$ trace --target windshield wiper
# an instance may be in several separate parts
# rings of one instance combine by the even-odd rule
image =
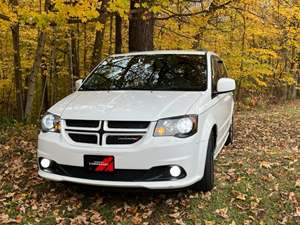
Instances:
[[[80,88],[79,91],[101,91],[99,89],[92,87],[82,87],[84,88]]]

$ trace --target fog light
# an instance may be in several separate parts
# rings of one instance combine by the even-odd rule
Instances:
[[[45,169],[48,168],[49,168],[49,167],[51,163],[51,161],[49,159],[43,158],[40,163],[41,167]]]
[[[181,173],[181,170],[179,166],[172,166],[170,169],[170,175],[174,177],[178,177]]]

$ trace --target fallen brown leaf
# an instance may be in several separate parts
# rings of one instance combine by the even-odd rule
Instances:
[[[228,209],[229,208],[220,208],[222,209],[218,209],[215,211],[217,215],[225,219],[229,218],[228,213],[227,215]]]

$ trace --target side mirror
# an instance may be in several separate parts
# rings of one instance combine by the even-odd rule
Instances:
[[[217,94],[220,94],[234,91],[236,88],[236,84],[234,79],[230,78],[220,78],[217,83]]]
[[[78,79],[80,80],[76,80],[75,85],[75,90],[77,91],[79,89],[83,82],[83,79]]]

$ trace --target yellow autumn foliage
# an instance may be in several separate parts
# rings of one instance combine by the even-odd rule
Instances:
[[[299,90],[300,58],[300,0],[285,1],[281,0],[205,0],[201,1],[169,0],[159,0],[151,2],[143,2],[138,4],[145,12],[144,19],[150,13],[154,15],[155,20],[154,39],[154,49],[204,49],[215,51],[224,59],[230,76],[236,79],[238,88],[237,92],[238,98],[251,95],[272,94],[281,88],[291,86]],[[70,72],[69,59],[71,42],[77,43],[80,76],[84,78],[90,69],[91,57],[95,40],[95,31],[104,31],[102,58],[114,52],[115,21],[114,16],[119,15],[122,19],[122,52],[128,52],[128,20],[130,16],[130,0],[109,0],[106,9],[107,13],[106,23],[101,23],[98,19],[101,15],[100,6],[105,1],[93,0],[52,0],[53,9],[46,12],[44,8],[45,0],[17,1],[18,5],[9,4],[9,0],[0,0],[0,85],[3,92],[14,87],[14,70],[13,66],[14,54],[12,45],[11,26],[18,23],[20,27],[20,49],[22,73],[22,78],[26,87],[27,78],[31,69],[37,43],[38,31],[43,30],[47,35],[45,50],[43,54],[42,69],[37,81],[39,85],[36,91],[36,99],[41,99],[42,92],[41,81],[47,77],[51,89],[56,86],[52,82],[59,80],[55,99],[66,95]],[[75,39],[70,40],[73,34]]]

